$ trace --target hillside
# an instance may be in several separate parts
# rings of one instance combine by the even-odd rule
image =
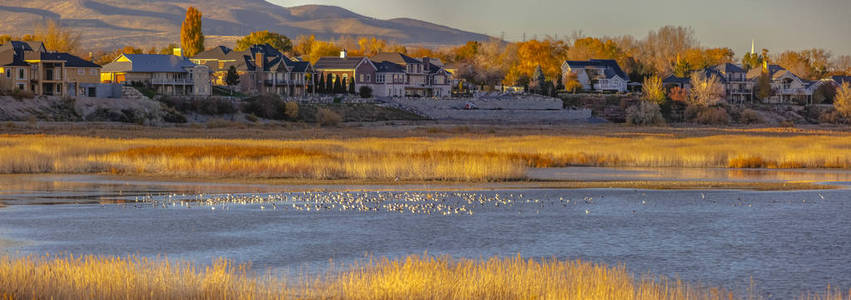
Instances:
[[[486,40],[487,36],[422,21],[409,19],[396,19],[382,20],[360,15],[340,7],[313,5],[286,8],[261,0],[59,0],[8,0],[0,3],[0,33],[18,35],[31,33],[36,25],[48,19],[59,20],[62,24],[82,33],[87,48],[109,48],[127,45],[148,46],[162,46],[178,41],[180,27],[187,6],[194,6],[204,13],[203,30],[208,39],[208,45],[233,43],[237,37],[259,30],[271,30],[292,37],[313,34],[324,39],[346,35],[353,36],[368,35],[407,44],[444,45],[464,43],[469,40]]]

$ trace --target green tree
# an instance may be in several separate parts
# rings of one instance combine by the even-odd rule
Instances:
[[[673,70],[675,76],[683,78],[688,76],[688,75],[692,70],[691,71],[691,66],[688,61],[679,58],[679,55],[678,57]]]
[[[202,13],[192,6],[191,5],[187,10],[185,19],[181,28],[181,44],[185,56],[191,57],[204,50],[204,36],[202,32]]]
[[[838,112],[847,118],[851,118],[851,86],[848,82],[844,82],[837,90],[836,95],[834,99],[834,106]]]
[[[546,94],[546,79],[541,66],[539,64],[535,69],[532,79],[529,85],[531,92],[539,94]]]
[[[356,94],[355,83],[354,77],[353,77],[348,84],[348,90],[349,94],[355,95]]]
[[[661,78],[657,76],[652,76],[645,79],[642,87],[643,93],[642,100],[655,103],[661,105],[667,99]]]
[[[764,68],[758,80],[756,92],[757,92],[757,98],[764,101],[765,100],[772,96],[771,80],[771,76],[768,69]]]
[[[317,78],[316,85],[316,89],[319,94],[324,94],[326,85],[325,82],[325,78],[324,73],[320,73],[318,77]]]
[[[239,84],[240,82],[239,74],[238,73],[235,66],[231,65],[229,68],[226,75],[225,81],[228,86],[231,90],[232,95],[233,93],[233,87]]]
[[[345,92],[344,84],[346,79],[339,76],[337,76],[337,78],[334,82],[333,90],[335,94],[340,94]]]
[[[267,44],[280,51],[286,53],[292,52],[293,46],[292,41],[287,36],[266,30],[262,31],[253,32],[237,41],[236,51],[244,51],[255,45]]]

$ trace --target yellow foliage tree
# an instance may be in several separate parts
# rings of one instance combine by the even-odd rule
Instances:
[[[185,19],[181,28],[181,44],[185,56],[191,57],[204,50],[204,36],[202,32],[202,15],[200,11],[195,8],[190,6],[187,10]]]

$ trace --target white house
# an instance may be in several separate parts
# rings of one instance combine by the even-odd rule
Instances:
[[[576,74],[578,81],[584,90],[595,91],[604,91],[627,92],[629,80],[628,76],[624,73],[615,60],[606,60],[592,59],[587,61],[565,61],[562,66],[562,71],[565,75],[570,72]]]

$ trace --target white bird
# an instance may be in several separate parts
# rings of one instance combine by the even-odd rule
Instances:
[[[590,214],[590,210],[585,209],[587,210],[585,210],[586,215]]]
[[[823,200],[826,198],[820,193],[818,193],[818,196]]]

